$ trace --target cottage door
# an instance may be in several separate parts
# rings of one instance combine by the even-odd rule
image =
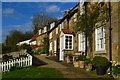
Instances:
[[[64,61],[64,50],[63,52],[64,46],[64,35],[60,35],[60,52],[59,57],[59,61]]]

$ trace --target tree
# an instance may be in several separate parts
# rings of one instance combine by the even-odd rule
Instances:
[[[33,17],[32,21],[33,25],[33,29],[34,33],[37,33],[39,29],[39,28],[43,28],[45,25],[46,24],[51,22],[52,21],[56,21],[57,19],[49,16],[45,13],[37,13],[39,14],[35,14]]]
[[[46,53],[50,52],[49,51],[49,39],[47,35],[45,38],[44,36],[44,43],[43,41],[44,46],[43,51]]]
[[[84,32],[85,32],[88,39],[90,48],[90,52],[92,52],[93,36],[92,38],[93,34],[93,33],[97,27],[98,27],[105,24],[108,20],[109,19],[108,15],[109,17],[108,13],[108,9],[107,4],[100,3],[96,2],[97,3],[88,3],[86,7],[82,10],[84,10],[84,14],[83,12],[82,16],[79,12],[78,15],[77,19],[78,17],[78,19],[76,23],[74,24],[77,25],[73,28],[75,32],[75,33],[79,31]],[[98,25],[96,24],[101,23]]]
[[[19,50],[17,46],[16,45],[17,43],[22,41],[30,39],[34,34],[32,34],[34,33],[30,31],[28,32],[23,33],[17,30],[13,30],[9,32],[11,33],[6,37],[5,46],[3,46],[2,51],[5,53],[13,51]],[[24,46],[23,45],[23,47],[24,47]]]

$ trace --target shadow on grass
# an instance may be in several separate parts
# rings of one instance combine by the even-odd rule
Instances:
[[[32,66],[38,66],[47,65],[47,63],[41,60],[39,60],[39,59],[32,55],[33,58],[32,63],[33,63]]]

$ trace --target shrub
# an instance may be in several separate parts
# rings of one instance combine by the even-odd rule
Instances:
[[[79,55],[78,58],[79,61],[85,61],[86,57],[83,55]]]
[[[10,71],[14,71],[15,70],[20,69],[19,64],[17,62],[14,67],[13,65],[10,70]]]
[[[35,51],[34,53],[35,55],[39,55],[40,54],[39,51]]]
[[[12,56],[4,55],[3,58],[4,61],[8,61],[9,59],[13,59],[13,57]]]
[[[85,59],[85,64],[92,64],[92,61],[88,58]]]
[[[79,61],[78,58],[75,58],[74,61]]]
[[[110,63],[107,58],[99,56],[97,56],[93,58],[93,65],[96,67],[105,67],[109,65]]]
[[[68,57],[70,57],[70,59],[73,55],[71,53],[67,53],[63,56]]]
[[[116,65],[118,66],[113,66],[113,70],[112,73],[115,74],[120,74],[120,65]]]

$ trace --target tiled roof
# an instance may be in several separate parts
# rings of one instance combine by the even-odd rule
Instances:
[[[31,41],[35,41],[37,36],[40,34],[38,33],[37,33],[32,37]]]
[[[43,45],[32,45],[31,48],[32,49],[43,47],[45,46]]]
[[[73,32],[73,30],[71,29],[62,29],[62,32],[65,34],[72,34]]]

